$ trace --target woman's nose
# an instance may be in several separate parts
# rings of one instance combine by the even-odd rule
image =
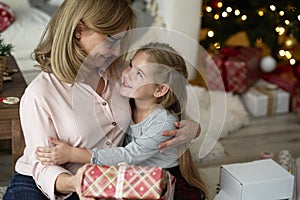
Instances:
[[[122,72],[122,76],[128,77],[130,69],[129,65],[128,67],[125,68]]]
[[[121,52],[121,45],[119,42],[117,45],[116,43],[112,49],[111,48],[111,53],[115,56],[120,56]]]

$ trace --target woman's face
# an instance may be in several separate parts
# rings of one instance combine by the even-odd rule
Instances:
[[[126,97],[138,99],[144,99],[153,98],[153,95],[158,87],[158,85],[155,81],[154,79],[155,73],[155,67],[154,65],[149,63],[148,60],[146,53],[140,52],[135,55],[131,62],[130,66],[125,69],[122,73],[122,84],[120,90],[121,95],[125,96]]]
[[[118,34],[113,35],[109,35],[101,34],[97,32],[90,30],[83,30],[81,36],[80,41],[81,45],[88,55],[92,56],[91,57],[96,59],[96,60],[99,64],[101,67],[101,63],[105,63],[109,61],[112,61],[113,58],[120,56],[121,52],[121,43],[120,43],[122,38],[125,37],[126,32],[122,32]]]

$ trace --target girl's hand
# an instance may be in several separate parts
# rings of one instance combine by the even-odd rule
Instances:
[[[196,138],[200,135],[201,129],[200,124],[194,121],[190,120],[183,120],[179,122],[175,122],[175,126],[178,128],[174,130],[163,131],[162,135],[167,136],[173,136],[173,138],[168,140],[164,142],[159,145],[160,151],[162,152],[169,148],[171,148],[175,146],[191,142],[192,140]]]
[[[50,137],[48,140],[50,143],[54,145],[55,146],[47,147],[37,147],[36,152],[35,151],[38,160],[39,160],[45,165],[59,165],[64,164],[68,162],[70,162],[69,159],[72,151],[72,147],[68,144],[59,140]]]

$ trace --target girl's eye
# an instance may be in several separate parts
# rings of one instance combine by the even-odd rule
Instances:
[[[130,59],[129,66],[131,69],[132,67],[132,61]]]

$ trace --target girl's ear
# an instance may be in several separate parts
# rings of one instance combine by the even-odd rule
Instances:
[[[82,35],[83,30],[86,28],[83,22],[81,20],[77,25],[75,30],[75,34],[74,34],[76,39],[80,40]]]
[[[170,88],[168,84],[160,84],[154,93],[154,97],[158,98],[163,96],[168,92]]]

